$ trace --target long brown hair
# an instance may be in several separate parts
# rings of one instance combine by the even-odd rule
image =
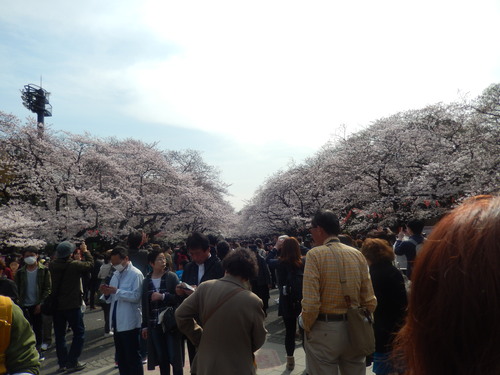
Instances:
[[[289,237],[284,240],[281,248],[279,260],[282,262],[290,264],[297,268],[302,267],[302,258],[300,250],[300,246],[297,240],[293,237]]]
[[[383,239],[377,238],[366,238],[360,250],[363,254],[367,260],[369,260],[371,264],[376,264],[380,262],[387,261],[391,262],[395,259],[395,255],[391,247],[387,241]]]
[[[396,339],[395,355],[401,355],[411,375],[459,375],[500,374],[500,361],[498,355],[500,342],[500,197],[479,196],[468,200],[440,221],[434,229],[417,257],[412,275],[412,283],[407,320]]]

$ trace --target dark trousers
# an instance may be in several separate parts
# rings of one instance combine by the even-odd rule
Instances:
[[[140,337],[139,328],[136,329],[119,332],[114,331],[114,340],[116,352],[116,358],[118,365],[120,375],[144,375],[140,352],[140,343],[139,339]]]
[[[36,347],[39,351],[42,343],[42,322],[43,322],[41,313],[35,314],[36,305],[30,306],[23,307],[23,312],[25,317],[31,325],[36,338]]]
[[[172,365],[173,375],[183,375],[183,369],[181,339],[181,333],[177,332],[171,333],[164,333],[161,326],[157,325],[150,330],[148,328],[148,333],[151,332],[151,336],[150,339],[155,349],[156,358],[159,364],[160,370],[160,375],[170,375],[170,365]]]
[[[95,307],[95,302],[96,294],[99,288],[101,279],[95,279],[91,278],[89,284],[89,304],[91,309],[94,309]]]
[[[297,326],[297,318],[293,316],[291,317],[283,317],[283,319],[285,327],[285,347],[287,356],[292,356],[294,355],[295,345],[295,338]]]
[[[189,358],[190,366],[192,366],[194,358],[196,354],[196,348],[194,344],[192,344],[190,340],[185,336],[183,336],[183,342],[185,339],[186,345],[187,343],[188,354]],[[183,354],[183,361],[185,357]]]
[[[75,309],[63,310],[58,311],[53,315],[54,333],[55,333],[56,349],[58,360],[59,367],[71,367],[76,365],[83,349],[85,326],[84,328],[83,315],[80,307]],[[73,333],[73,337],[69,352],[68,353],[66,342],[66,330],[68,324]]]
[[[103,305],[102,303],[102,308],[104,316],[104,323],[105,321],[104,327],[105,333],[109,333],[110,331],[110,311],[111,305],[106,303],[104,303]]]

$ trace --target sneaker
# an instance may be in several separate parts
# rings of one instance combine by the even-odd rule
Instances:
[[[115,362],[114,368],[116,369],[119,368],[118,363],[119,362]]]
[[[111,337],[115,334],[111,331],[110,332],[106,332],[104,333],[104,337]]]
[[[67,367],[59,367],[57,371],[55,372],[58,373],[65,373],[67,369],[65,368]]]
[[[45,357],[43,353],[41,352],[39,352],[39,361],[41,362],[45,360]]]
[[[145,359],[142,359],[142,363],[143,365],[147,364],[147,358],[143,358]]]
[[[78,362],[76,365],[72,366],[68,366],[66,372],[67,373],[71,373],[83,370],[86,367],[87,363],[83,362]]]

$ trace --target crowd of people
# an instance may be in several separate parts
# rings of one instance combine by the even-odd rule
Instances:
[[[181,375],[187,357],[193,374],[223,374],[256,373],[255,353],[264,343],[267,331],[265,325],[271,289],[279,289],[278,314],[282,318],[285,331],[286,370],[291,371],[295,368],[294,354],[297,338],[301,336],[306,356],[306,370],[309,375],[325,374],[362,375],[370,362],[376,374],[497,374],[500,369],[495,355],[498,325],[500,278],[497,269],[500,262],[500,197],[481,196],[469,199],[442,219],[427,238],[423,233],[424,221],[411,219],[399,232],[381,227],[355,239],[341,233],[340,221],[332,211],[319,211],[312,217],[307,238],[280,235],[271,240],[263,239],[228,241],[193,231],[184,242],[171,246],[149,243],[143,232],[134,231],[121,243],[109,250],[91,253],[84,242],[63,241],[56,246],[51,259],[32,246],[21,250],[20,255],[0,258],[0,296],[0,312],[5,305],[6,322],[11,322],[7,337],[17,334],[22,340],[2,348],[3,353],[15,352],[0,362],[0,373],[38,373],[40,363],[54,336],[60,374],[85,370],[86,364],[78,360],[83,350],[85,329],[83,317],[86,308],[102,307],[104,318],[103,335],[114,337],[116,365],[120,374],[141,375],[145,363],[148,370],[159,367],[161,375]],[[368,356],[353,344],[347,317],[350,306],[362,307],[374,319],[375,351]],[[72,341],[68,348],[65,337],[69,328],[72,332]],[[52,310],[46,313],[48,301],[52,301]]]

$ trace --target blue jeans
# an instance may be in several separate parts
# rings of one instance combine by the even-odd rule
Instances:
[[[170,375],[170,365],[172,365],[173,375],[183,375],[183,368],[182,341],[180,332],[168,333],[164,333],[161,326],[158,325],[151,329],[151,337],[152,343],[155,349],[156,357],[160,367],[160,375]]]
[[[140,352],[140,339],[139,328],[120,332],[114,332],[114,338],[116,353],[116,359],[118,363],[119,371],[120,375],[143,375],[143,367]]]
[[[80,307],[74,309],[55,311],[53,318],[54,330],[56,345],[56,349],[58,360],[59,367],[70,367],[76,365],[83,349],[84,337],[85,329],[83,319],[83,315]],[[66,328],[68,323],[73,333],[73,339],[68,353],[66,342]]]

